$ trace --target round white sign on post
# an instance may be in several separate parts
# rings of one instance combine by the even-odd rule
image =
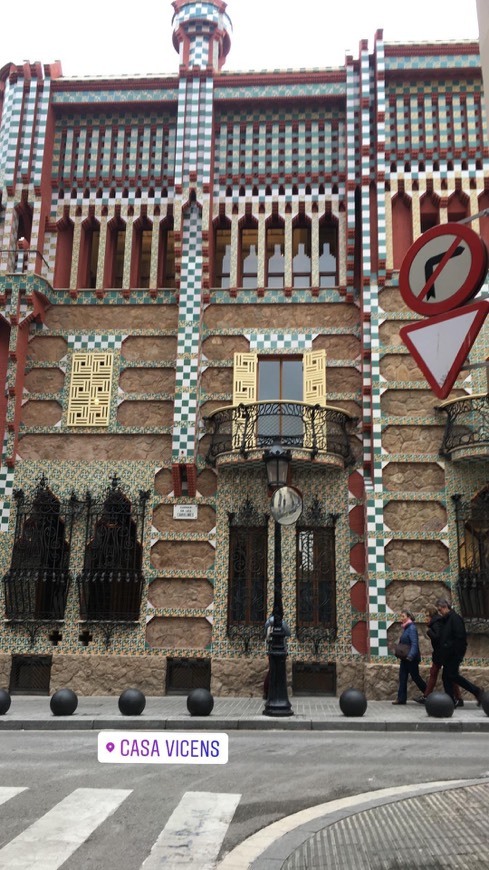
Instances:
[[[431,228],[419,237],[406,254],[399,273],[399,286],[403,299],[412,310],[420,314],[431,316],[445,313],[467,303],[479,290],[487,273],[488,257],[484,241],[470,228],[464,224],[449,222]]]
[[[270,509],[273,519],[282,525],[291,525],[295,523],[302,513],[303,507],[302,499],[297,490],[287,486],[283,486],[276,490],[272,496]]]

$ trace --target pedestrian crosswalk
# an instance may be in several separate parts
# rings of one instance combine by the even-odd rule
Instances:
[[[35,821],[9,842],[3,844],[0,824],[0,870],[58,870],[90,838],[94,831],[117,812],[132,793],[133,789],[97,788],[78,788],[70,793]],[[153,845],[149,843],[145,858],[141,863],[140,870],[213,870],[223,841],[240,800],[241,794],[201,792],[186,792],[167,821]],[[30,791],[25,787],[0,787],[0,806]]]

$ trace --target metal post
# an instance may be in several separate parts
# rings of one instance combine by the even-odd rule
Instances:
[[[275,521],[274,534],[274,591],[273,614],[273,625],[269,650],[269,684],[268,697],[263,711],[263,715],[279,717],[292,716],[293,712],[288,698],[286,670],[286,661],[287,657],[286,638],[283,622],[282,571],[281,525]]]

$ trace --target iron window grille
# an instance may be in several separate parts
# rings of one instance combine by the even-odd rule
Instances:
[[[12,662],[9,688],[10,694],[40,695],[48,695],[50,688],[52,661],[52,656],[48,655],[12,655]]]
[[[74,493],[68,502],[62,502],[52,493],[43,474],[31,499],[27,499],[22,489],[15,490],[16,514],[14,540],[10,567],[3,579],[4,584],[5,612],[6,619],[23,624],[39,621],[64,619],[67,598],[71,579],[69,563],[73,525],[79,503]]]
[[[133,504],[120,488],[118,478],[114,476],[103,501],[95,501],[89,492],[86,498],[86,522],[84,564],[83,569],[77,578],[81,621],[124,622],[135,622],[139,620],[144,578],[142,571],[142,544],[144,537],[145,514],[149,491],[140,491],[137,503]]]
[[[336,582],[335,531],[338,515],[329,513],[326,517],[318,499],[314,498],[310,508],[302,516],[301,521],[296,530],[296,600],[297,636],[300,641],[311,643],[317,656],[321,644],[335,640],[336,634]]]
[[[489,486],[469,501],[463,501],[460,493],[453,496],[456,514],[458,565],[459,569],[457,587],[462,617],[474,620],[489,620]]]
[[[166,694],[186,694],[190,691],[196,688],[204,688],[210,691],[211,681],[211,663],[209,659],[180,658],[171,658],[167,659]]]
[[[263,637],[264,625],[266,618],[267,592],[268,516],[259,514],[250,500],[246,499],[237,514],[229,513],[229,579],[228,602],[228,636],[233,640],[242,641],[247,652],[251,641]]]

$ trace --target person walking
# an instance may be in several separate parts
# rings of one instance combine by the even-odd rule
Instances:
[[[426,610],[427,634],[432,644],[432,663],[428,680],[424,694],[415,700],[419,703],[425,703],[426,699],[435,689],[439,673],[442,668],[439,649],[440,641],[440,633],[442,625],[442,618],[435,606],[431,606]],[[464,707],[464,702],[461,696],[461,691],[459,685],[453,684],[453,695],[455,699],[455,707]]]
[[[420,690],[424,693],[426,688],[426,684],[419,673],[420,654],[417,628],[414,622],[414,617],[412,613],[406,609],[401,612],[401,618],[402,632],[399,641],[399,645],[405,646],[407,654],[405,658],[400,658],[399,681],[397,699],[391,703],[394,705],[405,705],[407,701],[407,688],[409,675]]]
[[[437,610],[441,617],[441,624],[439,642],[439,654],[443,669],[442,675],[444,690],[452,699],[456,707],[455,697],[453,691],[454,684],[463,688],[475,696],[479,707],[483,690],[459,674],[459,668],[465,655],[467,647],[467,641],[465,625],[462,617],[453,610],[449,601],[443,597],[436,600]]]

